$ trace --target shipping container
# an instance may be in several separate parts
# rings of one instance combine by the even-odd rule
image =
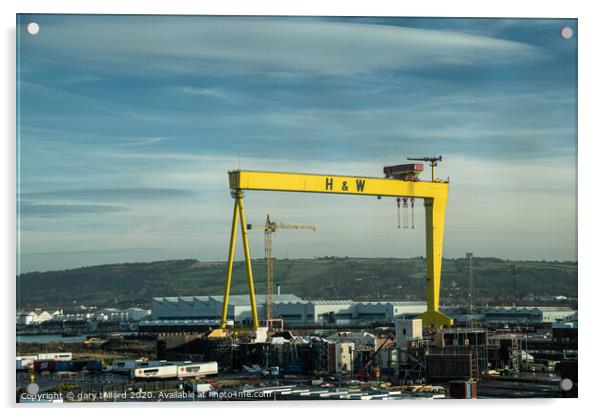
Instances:
[[[53,371],[57,372],[64,371],[74,371],[74,362],[72,361],[55,361]]]

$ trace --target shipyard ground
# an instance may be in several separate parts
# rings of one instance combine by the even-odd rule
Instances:
[[[449,369],[450,361],[423,361],[432,366],[430,376],[437,377],[405,381],[384,370],[365,378],[359,376],[357,369],[352,373],[336,374],[326,371],[306,371],[294,374],[282,363],[277,375],[243,370],[241,364],[251,365],[262,362],[260,358],[271,351],[271,362],[275,362],[274,351],[283,353],[282,345],[266,344],[267,350],[256,344],[243,344],[227,353],[236,356],[229,359],[230,367],[220,365],[218,374],[207,378],[185,379],[131,380],[129,374],[109,372],[108,367],[116,360],[141,358],[174,360],[183,359],[195,348],[200,348],[197,335],[138,334],[124,337],[118,336],[96,348],[85,347],[82,343],[51,342],[46,344],[17,343],[18,356],[47,352],[71,352],[74,360],[102,360],[103,371],[47,372],[16,371],[17,402],[56,401],[70,402],[121,401],[284,400],[385,400],[450,398],[456,369]],[[577,338],[570,340],[567,333],[553,334],[550,327],[536,328],[521,327],[512,329],[521,338],[527,336],[529,352],[536,357],[532,361],[511,372],[494,370],[480,371],[478,375],[470,370],[471,379],[476,383],[476,390],[470,398],[553,398],[577,396],[577,385],[569,392],[560,389],[563,378],[577,379],[576,366]],[[507,338],[505,328],[492,330],[494,342],[480,330],[458,328],[442,335],[440,340],[449,344],[439,352],[453,355],[453,363],[460,363],[464,343],[469,341],[479,353],[488,354],[480,358],[473,357],[471,363],[481,366],[483,360],[490,369],[500,368],[500,339],[505,339],[508,348],[517,348],[517,355],[527,353],[517,338]],[[384,340],[393,328],[382,328],[379,340]],[[571,366],[562,369],[549,364],[567,361]],[[166,336],[174,340],[171,347],[164,342]],[[453,378],[440,377],[449,371]],[[160,357],[160,351],[174,356]],[[210,350],[219,344],[209,343]],[[315,334],[317,331],[295,331]],[[365,363],[365,358],[358,358],[358,362]],[[36,394],[31,395],[33,382]],[[202,385],[209,390],[200,391]]]
[[[233,374],[214,377],[209,380],[202,379],[185,381],[181,380],[131,381],[128,376],[110,373],[90,373],[67,376],[53,375],[38,375],[35,380],[39,388],[38,397],[44,399],[44,392],[50,397],[60,397],[64,402],[151,401],[250,400],[388,400],[411,399],[432,399],[449,397],[446,384],[442,382],[439,387],[431,385],[395,386],[377,381],[365,382],[352,381],[333,384],[327,386],[311,386],[311,379],[307,377],[290,377],[279,379],[267,379],[260,377]],[[546,379],[531,380],[529,374],[522,374],[515,377],[490,377],[477,382],[478,398],[554,398],[563,397],[559,386],[560,378],[550,377]],[[27,396],[27,387],[30,382],[27,374],[22,373],[17,376],[18,400]],[[221,386],[211,392],[193,393],[191,386],[194,383],[205,383],[209,381]]]
[[[35,374],[34,380],[39,389],[36,396],[28,395],[28,387],[32,381],[30,372],[16,372],[17,402],[37,401],[46,397],[65,402],[171,401],[229,400],[234,401],[257,400],[373,400],[426,399],[449,398],[447,383],[401,386],[377,380],[362,382],[351,377],[325,377],[321,385],[312,386],[312,376],[266,377],[242,373],[221,374],[207,379],[139,381],[130,380],[129,375],[104,372],[55,373]],[[563,397],[558,375],[523,373],[511,376],[493,376],[483,377],[477,382],[478,398],[552,398]],[[136,356],[136,352],[94,351],[81,350],[73,354],[75,359],[95,357],[108,361],[129,356]],[[193,385],[197,383],[210,383],[218,387],[210,392],[193,393]],[[77,344],[61,344],[61,350],[79,350]],[[28,349],[35,350],[36,346],[30,345]]]

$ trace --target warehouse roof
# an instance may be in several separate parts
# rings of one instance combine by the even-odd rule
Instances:
[[[188,303],[201,302],[208,303],[210,300],[219,303],[223,302],[223,296],[213,295],[211,296],[193,296],[171,297],[157,297],[153,298],[154,302],[164,303],[167,302],[176,304],[183,303]],[[230,295],[229,300],[229,305],[246,306],[250,306],[250,299],[248,295]],[[275,303],[292,302],[297,302],[302,301],[302,299],[293,294],[284,294],[278,295],[276,294],[272,296]],[[256,303],[261,304],[265,303],[265,295],[256,295]]]
[[[572,308],[564,306],[520,306],[516,307],[512,306],[493,306],[495,307],[484,308],[483,311],[486,312],[543,312],[575,312]]]
[[[306,300],[292,294],[273,294],[273,300],[275,304],[306,304],[310,303],[316,305],[350,305],[354,304],[367,305],[383,305],[404,306],[408,307],[415,306],[426,306],[426,301],[373,301],[357,302],[350,299],[320,299]],[[210,301],[220,303],[224,300],[222,295],[211,295],[209,296],[192,296],[170,297],[156,297],[152,300],[159,303],[188,304],[192,304],[196,302],[209,303]],[[250,306],[250,300],[248,295],[230,295],[229,302],[230,305],[244,306]],[[265,304],[265,295],[256,295],[256,300],[257,304]]]
[[[424,306],[426,305],[426,301],[362,301],[360,302],[354,302],[356,303],[364,305],[383,305],[404,306]]]
[[[308,302],[310,302],[317,305],[341,305],[350,304],[354,303],[353,300],[311,300]]]

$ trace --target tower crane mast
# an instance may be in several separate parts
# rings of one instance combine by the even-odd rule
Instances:
[[[264,231],[265,253],[266,283],[265,303],[266,307],[266,322],[268,322],[272,319],[273,305],[273,255],[272,253],[273,237],[278,229],[299,230],[310,230],[315,231],[316,229],[315,225],[298,224],[287,224],[272,222],[268,213],[264,227],[260,225],[247,224],[247,229],[249,230],[256,229]]]

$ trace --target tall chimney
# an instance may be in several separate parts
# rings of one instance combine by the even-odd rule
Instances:
[[[280,289],[280,284],[277,284],[277,295],[280,295],[281,294]]]

